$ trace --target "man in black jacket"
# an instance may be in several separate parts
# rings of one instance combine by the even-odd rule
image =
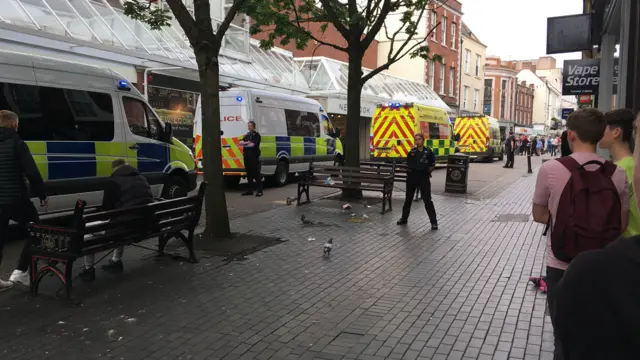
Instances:
[[[401,219],[396,223],[399,225],[406,225],[407,223],[416,189],[420,189],[422,197],[431,225],[432,230],[438,230],[437,218],[435,208],[431,196],[431,184],[430,182],[431,172],[435,169],[436,161],[435,155],[431,149],[424,146],[424,134],[418,133],[414,136],[415,146],[409,153],[407,157],[408,174],[406,181],[406,196]]]
[[[249,130],[240,143],[244,149],[244,162],[249,186],[249,190],[241,195],[246,196],[253,195],[253,185],[255,182],[256,190],[256,196],[259,197],[263,195],[262,186],[260,156],[260,151],[261,135],[256,130],[256,125],[254,121],[248,121],[248,130]]]
[[[0,262],[2,258],[2,251],[8,236],[9,222],[12,220],[19,223],[23,228],[28,222],[38,221],[38,214],[30,199],[30,193],[25,180],[28,180],[33,194],[39,198],[41,206],[46,206],[47,198],[43,180],[28,147],[25,142],[21,140],[17,133],[19,122],[18,115],[10,111],[0,110]],[[0,290],[11,287],[14,282],[28,281],[28,272],[29,260],[26,253],[26,245],[21,254],[17,269],[11,276],[9,281],[0,280]]]
[[[133,167],[129,165],[122,159],[117,159],[112,162],[113,172],[106,186],[103,196],[103,202],[100,211],[107,211],[134,207],[148,204],[154,201],[152,192],[148,181]],[[115,250],[112,258],[108,264],[102,266],[102,270],[119,273],[123,271],[122,257],[124,248],[120,247]],[[94,256],[85,256],[85,269],[82,274],[83,280],[95,280]]]

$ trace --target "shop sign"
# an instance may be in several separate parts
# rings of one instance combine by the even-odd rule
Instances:
[[[575,111],[575,109],[571,108],[563,108],[562,111],[561,115],[561,119],[566,120],[571,113]]]
[[[529,135],[533,134],[533,129],[529,127],[527,127],[515,126],[515,134],[518,134]]]
[[[563,68],[563,82],[562,95],[568,95],[593,94],[597,94],[599,90],[600,70],[600,59],[583,59],[581,60],[565,60]],[[613,83],[613,94],[617,93],[619,73],[619,58],[614,58]]]
[[[327,104],[326,109],[327,113],[347,115],[347,102],[346,100],[327,98]],[[361,101],[360,114],[361,117],[373,117],[376,107],[376,105],[372,103],[364,101]]]

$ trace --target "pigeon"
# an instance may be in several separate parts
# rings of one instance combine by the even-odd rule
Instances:
[[[313,222],[307,219],[305,215],[303,214],[301,217],[301,221],[303,224],[308,225],[313,224]]]
[[[323,255],[326,256],[330,256],[330,253],[332,249],[333,243],[333,238],[330,238],[324,246],[323,251]]]

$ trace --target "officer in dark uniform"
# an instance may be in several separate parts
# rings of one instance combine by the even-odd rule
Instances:
[[[249,190],[241,195],[246,196],[253,195],[254,181],[257,193],[256,191],[256,196],[259,197],[263,195],[262,183],[261,178],[260,151],[261,135],[256,130],[256,125],[254,121],[248,121],[248,133],[245,135],[240,143],[244,148],[244,163],[249,185]]]
[[[408,174],[406,182],[406,196],[401,218],[396,224],[403,225],[407,224],[413,199],[416,189],[420,189],[425,206],[431,225],[432,230],[437,230],[438,228],[435,208],[431,198],[431,185],[430,181],[431,173],[435,167],[436,160],[433,151],[427,147],[424,147],[424,135],[418,132],[414,138],[416,147],[411,150],[407,156]]]

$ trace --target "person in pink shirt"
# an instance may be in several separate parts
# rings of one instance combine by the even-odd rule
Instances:
[[[570,156],[580,165],[594,160],[604,164],[606,160],[596,153],[597,145],[604,133],[606,124],[603,114],[594,108],[583,108],[572,113],[567,120],[567,141],[573,152]],[[551,222],[552,228],[556,222],[561,195],[573,174],[558,160],[551,160],[544,163],[538,172],[534,194],[532,212],[534,221],[544,224]],[[551,237],[553,230],[547,232],[546,270],[547,300],[553,325],[556,314],[555,300],[557,293],[557,286],[569,264],[556,258],[552,246]],[[621,229],[625,229],[628,221],[629,200],[628,195],[629,187],[624,169],[616,166],[611,179],[619,195],[621,207],[620,211],[621,223]],[[563,359],[562,347],[556,334],[554,356],[555,360]],[[588,164],[583,168],[587,171],[593,171],[601,168],[598,164]],[[589,223],[589,218],[583,220]]]

